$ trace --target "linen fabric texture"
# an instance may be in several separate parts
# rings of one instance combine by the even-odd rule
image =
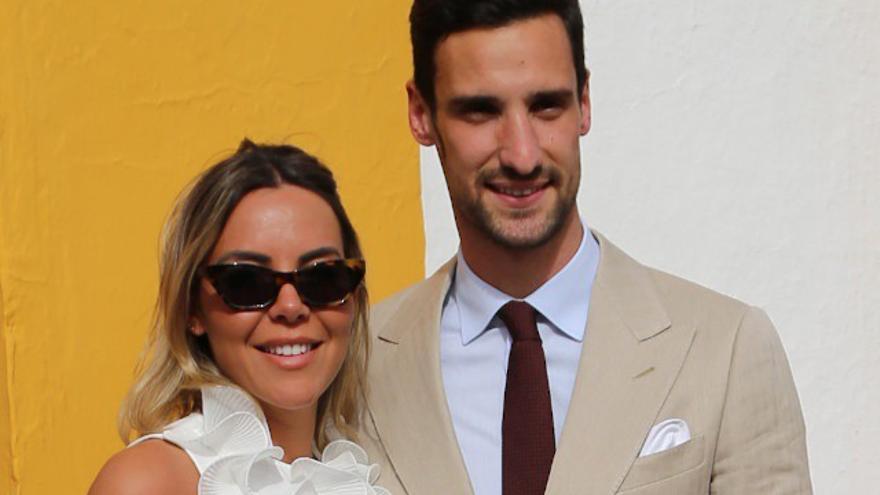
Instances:
[[[589,303],[590,309],[576,381],[545,491],[550,494],[692,495],[713,493],[812,494],[801,409],[786,356],[774,327],[763,311],[671,275],[640,265],[600,234],[593,232],[600,245],[600,262]],[[439,360],[439,329],[441,309],[455,268],[454,258],[428,279],[385,300],[370,314],[373,352],[369,377],[370,392],[361,441],[371,459],[384,466],[378,483],[396,494],[473,493],[447,406]],[[687,423],[692,438],[682,444],[644,457],[638,456],[652,427],[672,417]]]

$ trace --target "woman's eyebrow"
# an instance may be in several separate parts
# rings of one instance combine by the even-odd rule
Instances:
[[[325,257],[329,255],[334,255],[338,257],[343,257],[339,250],[334,247],[328,246],[323,247],[317,248],[306,252],[299,256],[298,260],[300,265],[307,263],[315,259]]]
[[[261,264],[269,264],[271,261],[271,257],[261,253],[251,251],[237,250],[224,253],[215,263],[220,264],[233,259],[243,261],[249,261]]]

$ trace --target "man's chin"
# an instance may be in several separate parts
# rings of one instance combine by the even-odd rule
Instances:
[[[526,250],[537,248],[551,241],[560,230],[555,219],[541,218],[527,218],[510,218],[502,220],[495,220],[486,226],[485,233],[496,243],[509,249]]]
[[[530,250],[551,242],[563,229],[566,219],[571,215],[572,207],[567,208],[559,201],[551,204],[542,204],[532,208],[516,209],[502,207],[484,202],[473,203],[456,215],[460,221],[465,221],[472,228],[481,232],[485,238],[506,249],[519,250]]]

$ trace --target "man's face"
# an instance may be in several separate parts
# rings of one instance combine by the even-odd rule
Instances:
[[[556,15],[544,15],[497,28],[471,30],[453,34],[439,44],[436,51],[435,97],[436,109],[432,113],[412,84],[407,87],[410,97],[410,123],[416,139],[423,145],[436,145],[441,159],[461,236],[484,236],[507,248],[519,249],[539,246],[550,240],[575,213],[574,205],[580,177],[579,137],[589,131],[590,111],[587,90],[579,95],[569,42],[562,21]]]

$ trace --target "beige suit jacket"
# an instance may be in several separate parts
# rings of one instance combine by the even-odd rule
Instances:
[[[802,414],[787,359],[773,326],[762,311],[670,275],[642,266],[598,234],[601,258],[594,286],[578,375],[548,483],[547,494],[747,494],[811,494]],[[370,390],[361,438],[371,458],[383,466],[379,483],[397,495],[472,494],[444,395],[439,356],[439,328],[441,308],[455,269],[453,260],[428,279],[380,303],[372,312],[372,353],[368,383]],[[671,449],[641,458],[639,453],[651,426],[671,417],[687,421],[692,440]]]

